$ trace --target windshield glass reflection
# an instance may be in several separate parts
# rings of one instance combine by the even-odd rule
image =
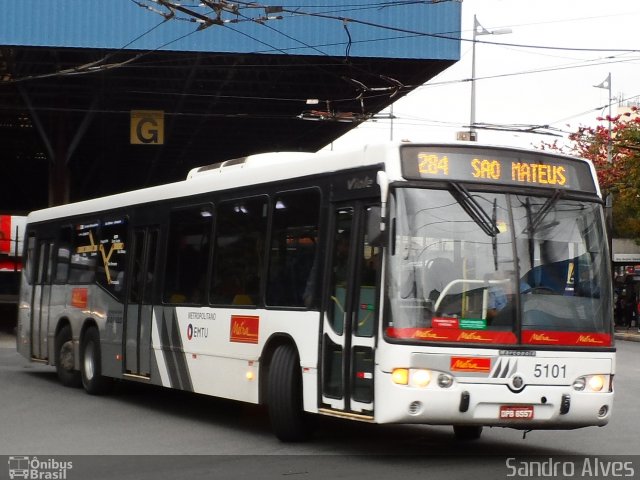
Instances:
[[[453,187],[449,190],[397,189],[392,199],[392,210],[395,214],[391,253],[388,268],[388,337],[441,341],[465,341],[485,343],[517,343],[521,332],[523,342],[530,343],[544,337],[544,332],[558,331],[607,333],[610,323],[610,294],[607,290],[606,249],[600,204],[561,198],[557,195],[542,197],[473,191]]]

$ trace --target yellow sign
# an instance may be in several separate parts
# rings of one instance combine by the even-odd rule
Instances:
[[[140,110],[131,110],[130,133],[130,143],[141,145],[160,145],[164,144],[164,111]]]
[[[543,153],[529,152],[515,149],[456,147],[403,146],[401,149],[403,174],[407,179],[424,180],[443,180],[449,182],[478,182],[514,186],[531,186],[598,193],[589,164],[583,161],[562,156],[555,156]]]
[[[449,173],[449,161],[447,155],[441,156],[436,154],[422,153],[418,153],[419,165],[419,172],[436,175],[441,172],[447,176]]]
[[[111,273],[109,269],[111,265],[110,260],[114,252],[124,250],[125,248],[124,242],[113,240],[112,239],[108,254],[106,251],[104,244],[101,242],[99,245],[95,243],[91,229],[89,232],[89,239],[90,245],[81,245],[76,248],[76,253],[81,254],[100,252],[108,284],[110,285],[116,283],[111,277]]]

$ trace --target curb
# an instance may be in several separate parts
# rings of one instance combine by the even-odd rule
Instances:
[[[631,341],[636,342],[640,342],[640,333],[630,332],[616,332],[615,335],[615,339],[618,340]]]

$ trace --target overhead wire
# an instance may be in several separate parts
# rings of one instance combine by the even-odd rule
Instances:
[[[640,52],[640,49],[617,48],[573,47],[527,44],[523,44],[504,42],[498,42],[461,37],[460,35],[455,35],[420,31],[392,26],[349,17],[340,16],[317,12],[311,12],[305,11],[299,8],[295,9],[278,6],[278,12],[288,13],[291,17],[300,16],[306,16],[315,17],[344,22],[349,22],[386,30],[415,35],[420,36],[425,36],[447,40],[478,43],[476,44],[482,44],[515,47],[519,48],[549,50],[599,52]],[[254,2],[237,1],[233,4],[241,6],[245,8],[260,9],[272,9],[277,7],[271,6]],[[390,6],[401,6],[411,4],[426,3],[418,1],[409,1],[407,2],[388,2]],[[147,0],[155,3],[170,4],[175,5],[175,3],[165,0]],[[428,4],[434,5],[440,2],[429,2]],[[453,34],[462,32],[450,32]]]
[[[173,111],[169,112],[165,112],[164,116],[188,117],[217,118],[226,118],[230,119],[237,118],[243,119],[248,118],[255,119],[259,118],[270,119],[289,119],[293,120],[297,117],[287,114],[238,113],[196,112],[182,112]],[[88,113],[86,112],[105,114],[124,114],[128,115],[132,112],[130,110],[114,109],[100,109],[65,107],[54,107],[36,106],[32,109],[37,111],[58,112],[81,113]],[[0,111],[23,111],[17,106],[8,106],[0,105]]]
[[[151,50],[143,51],[124,61],[110,64],[103,63],[110,58],[123,51],[138,40],[149,34],[169,20],[165,19],[130,41],[125,45],[117,50],[109,53],[100,59],[80,66],[43,74],[39,74],[5,80],[1,81],[0,85],[5,84],[10,84],[54,77],[90,74],[111,69],[122,67],[138,60],[143,57],[155,52],[187,37],[196,32],[194,31],[190,32],[167,42]]]
[[[125,66],[153,52],[193,34],[197,29],[151,50],[141,53],[125,61],[113,64],[103,65],[105,61],[157,28],[168,20],[166,17],[163,21],[132,40],[115,52],[111,52],[102,59],[82,66],[39,76],[32,76],[13,80],[22,81],[38,78],[45,78],[49,76],[83,74]],[[347,45],[346,56],[348,58],[351,44],[378,40],[353,41],[346,27],[347,22],[358,23],[387,30],[405,33],[410,36],[432,36],[461,41],[470,41],[463,38],[404,29],[343,17],[330,16],[322,14],[297,10],[282,9],[293,16],[302,15],[319,17],[342,21],[349,37]],[[543,49],[596,52],[600,51],[628,53],[640,52],[636,49],[605,49],[558,47],[482,41],[476,40],[477,43],[495,44],[503,47]],[[519,72],[515,72],[479,77],[473,80],[482,80],[576,68],[613,63],[633,61],[634,59],[628,59],[578,65],[563,66]],[[261,24],[288,38],[301,44],[305,48],[310,48],[323,55],[329,56],[315,46],[309,45],[293,37],[267,25]],[[243,32],[225,25],[232,30],[272,49],[287,54],[284,50],[276,47]],[[378,2],[376,8],[391,6],[425,3],[418,1],[409,1],[405,2]],[[422,87],[438,86],[446,84],[467,82],[471,79],[461,79],[452,81],[431,83]],[[413,89],[420,86],[408,85],[402,85],[403,90]],[[251,3],[251,8],[266,8],[265,6]],[[260,23],[247,16],[244,20]],[[243,5],[249,6],[248,2],[236,2]],[[134,3],[140,5],[137,0],[130,0]],[[373,3],[365,8],[374,8]],[[358,97],[343,100],[353,100]],[[170,3],[164,1],[160,4]],[[308,4],[305,8],[311,8]]]
[[[538,134],[556,136],[568,135],[572,132],[562,128],[554,127],[554,125],[595,112],[603,110],[609,107],[609,103],[579,113],[568,117],[543,124],[498,124],[480,123],[473,126],[478,129],[502,131],[508,132]],[[431,125],[432,126],[445,128],[460,127],[468,127],[468,125],[458,122],[451,122],[435,120],[401,113],[394,114],[394,123],[402,125],[415,126]],[[636,99],[640,99],[640,94],[625,97],[623,101],[632,101]],[[611,104],[620,103],[622,100],[615,99]],[[385,118],[376,118],[375,121],[386,120]]]
[[[602,62],[590,63],[583,65],[570,65],[553,67],[542,69],[517,72],[510,72],[502,74],[492,75],[475,78],[475,81],[522,75],[541,73],[594,66],[606,64],[627,62],[636,60],[636,58],[629,59],[609,60]],[[434,87],[468,82],[470,79],[459,79],[439,82],[433,82],[418,86],[408,85],[401,87],[404,89],[418,89]],[[226,96],[214,95],[219,98],[234,98],[258,100],[283,101],[303,101],[307,99],[292,99],[285,97],[278,98],[276,97],[248,97]],[[210,96],[207,94],[194,94],[179,92],[174,93],[168,92],[152,92],[157,94],[166,95],[197,96],[205,97]],[[333,99],[332,102],[350,101],[355,100],[357,96],[347,98]],[[589,60],[585,62],[594,62],[594,60]],[[324,63],[317,66],[324,67]],[[376,95],[380,97],[385,95]],[[599,110],[599,107],[593,110]],[[558,123],[559,121],[550,123]]]
[[[292,10],[290,8],[278,7],[278,12],[286,12],[292,15],[304,15],[341,20],[349,37],[349,41],[346,48],[346,58],[349,55],[352,39],[346,26],[348,22],[358,23],[418,35],[426,35],[466,41],[467,40],[459,37],[451,37],[438,34],[432,34],[387,26],[350,18],[330,16],[323,14],[311,12],[304,12],[300,9]],[[588,48],[556,47],[497,42],[487,42],[480,41],[481,43],[494,44],[502,46],[550,49],[558,50],[583,51],[612,51],[629,53],[632,52],[640,52],[640,50],[632,49],[594,49]],[[581,65],[553,67],[522,72],[515,72],[477,78],[473,80],[482,80],[534,73],[538,73],[552,71],[557,71],[572,68],[581,68],[594,65],[612,63],[617,62],[605,62]],[[270,8],[265,5],[243,2],[235,2],[238,4],[243,4],[252,8]],[[403,90],[414,89],[420,86],[412,85],[407,86],[402,86]],[[451,82],[438,82],[429,84],[429,86],[446,84]],[[452,82],[469,82],[472,79],[464,79]],[[303,43],[296,39],[287,35],[291,39],[298,42]],[[285,34],[276,29],[271,29],[280,33]],[[410,3],[424,3],[422,2],[407,2]],[[625,59],[620,61],[629,61],[629,59]],[[282,48],[277,50],[282,52]],[[311,46],[303,44],[307,47]]]
[[[474,81],[505,78],[514,76],[544,73],[581,68],[619,63],[625,63],[640,60],[640,57],[626,59],[606,59],[602,61],[592,60],[585,60],[588,64],[567,65],[541,68],[516,72],[511,72],[474,77]],[[447,80],[443,81],[431,82],[420,85],[410,85],[406,87],[413,87],[413,89],[421,89],[453,84],[470,82],[472,78],[462,78],[464,79]]]
[[[348,82],[357,87],[360,91],[359,95],[350,100],[360,100],[361,112],[365,120],[366,114],[364,107],[364,96],[366,92],[377,91],[388,89],[390,94],[390,98],[396,95],[402,86],[402,83],[392,78],[383,75],[370,73],[351,63],[350,68],[355,71],[359,71],[382,80],[391,85],[390,87],[378,87],[372,88],[355,79],[339,75],[320,66],[314,67],[322,72]],[[290,40],[294,41],[314,50],[324,56],[330,57],[327,53],[321,51],[294,37],[266,24],[266,22],[255,20],[259,24]],[[351,46],[352,38],[347,26],[347,22],[344,22],[344,28],[347,34],[349,41],[345,53],[345,62],[348,62]],[[234,31],[266,45],[272,48],[276,48],[262,41],[239,30],[231,28],[225,23],[225,27],[230,28]],[[330,110],[330,102],[346,101],[348,100],[323,99],[327,104],[327,110]],[[245,18],[249,18],[238,12],[237,15]],[[365,98],[373,98],[370,94]],[[281,53],[289,55],[286,51]]]
[[[447,40],[478,43],[483,44],[547,50],[577,51],[592,52],[640,52],[640,49],[616,48],[561,47],[557,46],[510,43],[508,42],[497,42],[485,40],[469,39],[461,37],[429,32],[424,32],[381,24],[373,22],[351,18],[312,12],[305,12],[301,10],[291,10],[285,7],[281,10],[294,16],[308,16],[322,18],[339,21],[347,21],[381,29],[442,39]]]
[[[126,48],[167,21],[166,19],[132,40],[115,52],[110,53],[102,59],[92,63],[71,69],[34,76],[30,76],[11,80],[14,82],[59,75],[91,73],[109,68],[115,68],[126,65],[141,58],[149,53],[156,51],[189,35],[193,32],[173,40],[151,50],[141,53],[126,61],[107,66],[103,66],[94,70],[91,67],[98,63],[102,63],[107,59]],[[446,34],[422,32],[373,23],[351,18],[332,16],[310,12],[304,12],[300,10],[290,10],[283,7],[283,11],[288,12],[293,15],[316,16],[346,22],[359,23],[383,29],[406,33],[407,35],[422,36],[431,36],[459,41],[473,41],[458,36],[452,37]],[[610,51],[631,53],[640,51],[636,49],[604,49],[561,47],[530,45],[476,40],[477,43],[493,44],[505,47],[538,48],[577,51]],[[405,5],[426,2],[414,1],[405,2],[380,2],[374,5],[385,5],[390,6]],[[260,41],[254,37],[246,35],[251,39],[269,47],[273,51],[277,51],[281,53],[286,53],[285,49],[275,47],[265,42]],[[289,36],[289,38],[301,44],[305,48],[313,49],[319,53],[327,55],[316,47]],[[387,39],[372,39],[357,41],[351,39],[347,43],[348,53],[350,49],[350,45],[354,43],[365,43],[375,41],[383,41]],[[235,2],[254,8],[267,8],[266,6],[250,2]],[[161,5],[174,4],[166,0],[147,0]],[[475,79],[480,80],[492,78],[499,78],[499,76],[488,76]],[[506,76],[529,73],[527,72],[504,74]],[[130,0],[135,4],[145,6],[136,0]],[[539,71],[553,71],[553,68]],[[279,33],[286,36],[283,32],[273,29]],[[255,21],[249,18],[245,18],[246,21]],[[253,53],[264,53],[264,51],[257,51]],[[436,85],[441,83],[434,83],[430,85]],[[336,44],[344,44],[343,41]],[[232,29],[237,32],[241,31]]]

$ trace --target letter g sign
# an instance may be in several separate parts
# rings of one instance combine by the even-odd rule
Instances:
[[[131,110],[130,139],[130,144],[149,145],[162,145],[164,142],[164,111],[136,110]]]

